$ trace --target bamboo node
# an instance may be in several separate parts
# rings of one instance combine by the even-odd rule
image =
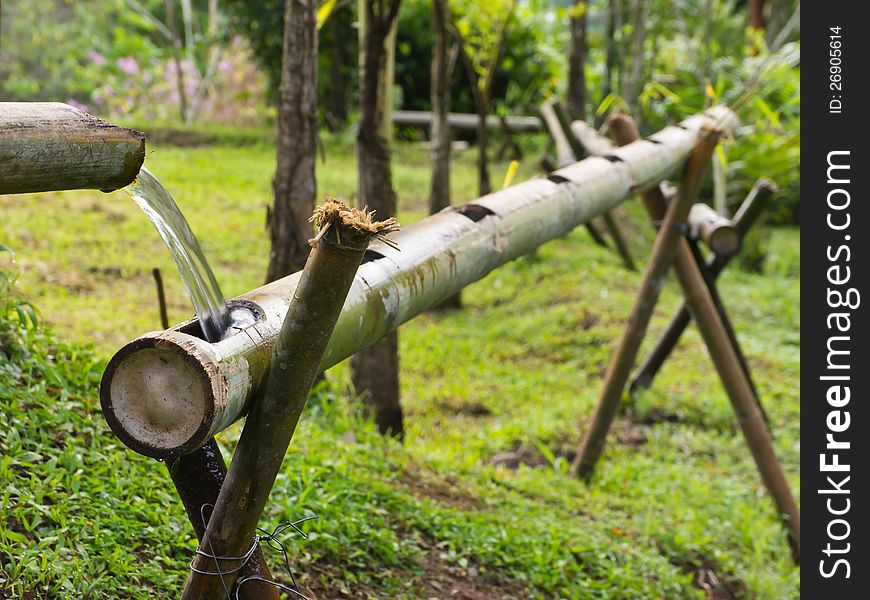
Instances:
[[[314,223],[319,229],[318,234],[308,241],[310,245],[315,246],[331,228],[335,228],[335,233],[340,246],[342,233],[357,237],[366,242],[373,237],[398,250],[397,244],[387,238],[386,234],[399,230],[400,226],[397,220],[393,217],[380,221],[373,221],[375,212],[348,206],[338,198],[326,197],[324,203],[315,209],[309,221]]]

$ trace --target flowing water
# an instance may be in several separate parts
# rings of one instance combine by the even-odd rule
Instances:
[[[191,300],[204,335],[209,342],[220,341],[234,320],[247,321],[246,315],[230,315],[219,285],[189,225],[172,197],[155,176],[143,167],[136,181],[125,189],[153,223],[169,250]]]

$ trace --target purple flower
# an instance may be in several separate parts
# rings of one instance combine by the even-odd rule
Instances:
[[[107,62],[105,57],[101,54],[95,50],[90,50],[87,55],[91,62],[99,66],[104,66]]]
[[[219,72],[224,73],[230,72],[233,67],[232,62],[226,59],[224,59],[219,62],[218,67]]]
[[[116,60],[116,64],[121,70],[123,72],[129,75],[135,75],[139,73],[139,66],[135,58],[131,56],[123,57]]]
[[[87,105],[81,103],[71,98],[66,100],[66,104],[81,111],[85,112],[89,111]]]

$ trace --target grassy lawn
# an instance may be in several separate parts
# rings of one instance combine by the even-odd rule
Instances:
[[[800,574],[699,336],[692,328],[633,414],[619,419],[596,476],[588,486],[566,475],[569,460],[600,390],[602,376],[641,279],[624,270],[615,254],[594,245],[580,229],[495,272],[465,291],[462,311],[425,315],[400,328],[403,400],[408,431],[405,445],[380,438],[369,424],[356,419],[345,364],[332,369],[309,402],[267,509],[264,528],[315,514],[307,540],[289,537],[290,563],[305,593],[316,598],[770,598],[798,598]],[[190,309],[161,240],[138,209],[122,192],[0,197],[0,243],[15,249],[20,296],[34,303],[54,333],[22,328],[7,318],[0,325],[0,471],[0,598],[177,598],[196,543],[164,467],[127,449],[110,434],[98,407],[97,388],[104,363],[122,343],[159,325],[151,269],[158,266],[164,274],[173,322],[189,317]],[[145,163],[175,195],[203,246],[228,297],[261,284],[266,262],[265,205],[269,203],[275,150],[262,143],[241,147],[178,148],[157,146]],[[771,233],[771,255],[765,276],[729,269],[720,284],[775,431],[775,446],[797,495],[799,487],[799,231],[779,228]],[[395,179],[405,223],[423,217],[428,190],[428,155],[419,145],[403,144],[397,149]],[[328,157],[319,167],[319,193],[351,198],[356,183],[352,146],[338,139],[327,139]],[[473,153],[456,158],[453,181],[456,202],[474,197]],[[645,256],[650,244],[636,201],[622,214],[637,256]],[[653,323],[653,335],[661,331],[679,300],[675,283],[667,287]],[[237,426],[218,438],[229,456]],[[520,178],[533,175],[535,155],[521,166]],[[495,164],[492,181],[498,185],[507,165]],[[0,271],[13,267],[5,253],[0,252]],[[506,453],[521,464],[515,469],[504,465]]]

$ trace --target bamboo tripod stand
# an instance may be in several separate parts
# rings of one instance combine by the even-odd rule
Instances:
[[[717,131],[708,131],[689,157],[675,198],[669,205],[661,186],[656,186],[640,194],[652,223],[661,223],[636,301],[606,375],[603,390],[572,467],[572,472],[586,480],[590,477],[606,443],[606,436],[617,412],[666,275],[673,264],[685,298],[685,304],[669,331],[635,381],[635,388],[647,386],[687,325],[690,315],[694,318],[731,403],[742,431],[761,476],[788,531],[793,557],[797,563],[800,558],[800,514],[790,488],[774,451],[767,424],[746,364],[729,321],[713,284],[715,268],[721,272],[724,264],[706,269],[683,232],[689,211],[696,197],[719,136]],[[637,128],[629,119],[622,117],[621,127],[610,127],[621,146],[640,138]],[[755,217],[743,219],[747,227]]]

